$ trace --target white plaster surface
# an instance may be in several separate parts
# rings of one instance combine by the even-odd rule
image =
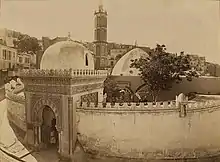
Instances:
[[[138,70],[134,68],[130,68],[130,64],[132,63],[131,60],[139,59],[141,57],[148,56],[148,54],[143,50],[139,48],[135,48],[128,52],[117,62],[112,71],[112,75],[116,76],[120,76],[122,74],[124,76],[138,76],[139,70]]]
[[[7,107],[6,100],[4,100],[0,102],[0,133],[0,147],[6,151],[14,155],[19,157],[24,155],[29,152],[20,142],[15,135],[12,129],[9,124],[9,122],[7,116]],[[37,162],[37,160],[31,155],[29,155],[25,157],[22,159],[29,162]],[[6,161],[9,157],[1,152],[0,155],[1,159],[3,159]]]
[[[212,112],[207,111],[188,113],[185,118],[180,118],[178,112],[162,113],[122,113],[124,114],[116,113],[112,113],[98,110],[88,111],[78,111],[79,118],[78,129],[79,137],[84,146],[90,149],[97,150],[106,154],[121,156],[123,155],[130,156],[132,152],[145,152],[143,153],[161,151],[174,151],[182,149],[191,152],[197,149],[205,150],[209,150],[210,152],[215,151],[220,148],[220,130],[219,126],[220,120],[220,109]],[[141,154],[137,156],[144,156]]]
[[[44,53],[42,57],[40,68],[43,69],[71,69],[69,68],[76,69],[87,69],[94,70],[94,60],[93,56],[90,51],[88,51],[85,47],[78,43],[71,41],[61,41],[50,46]],[[86,66],[86,54],[88,58],[88,66]]]

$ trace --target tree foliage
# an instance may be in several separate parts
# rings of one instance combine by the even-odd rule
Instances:
[[[38,42],[37,38],[28,36],[29,35],[20,35],[18,38],[18,40],[16,40],[13,42],[15,47],[17,48],[19,52],[29,53],[31,54],[35,54],[42,49],[41,48],[41,47]]]
[[[181,76],[185,76],[189,82],[193,79],[191,78],[198,75],[197,74],[196,72],[191,70],[189,59],[189,55],[185,55],[183,51],[179,54],[181,55],[173,54],[166,52],[166,48],[165,45],[157,45],[155,49],[152,49],[149,53],[149,58],[148,56],[144,57],[139,58],[141,59],[132,60],[131,67],[139,69],[141,77],[143,80],[145,84],[139,87],[141,88],[145,86],[146,87],[146,91],[149,92],[152,97],[153,101],[156,101],[159,94],[161,90],[169,90],[172,88],[172,84],[175,82],[180,83],[182,80]]]
[[[118,97],[120,96],[120,89],[117,85],[117,84],[112,78],[108,76],[106,80],[104,82],[104,95],[106,92],[107,96],[107,101],[110,102],[116,102]]]

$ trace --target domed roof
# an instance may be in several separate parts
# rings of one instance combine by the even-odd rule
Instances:
[[[116,75],[129,76],[137,76],[139,72],[140,71],[135,68],[130,68],[131,62],[132,64],[131,60],[139,59],[140,57],[149,56],[148,53],[147,53],[143,50],[139,48],[135,48],[128,52],[117,62],[112,71],[112,75]]]
[[[42,69],[71,69],[69,68],[76,69],[87,69],[94,70],[94,60],[93,56],[89,50],[88,50],[82,45],[73,41],[62,41],[57,43],[56,43],[47,48],[42,57],[40,67]]]

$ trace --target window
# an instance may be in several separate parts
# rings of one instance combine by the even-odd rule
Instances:
[[[86,54],[85,57],[85,65],[88,66],[88,54]]]
[[[12,57],[11,52],[11,51],[8,51],[8,60],[11,60],[11,55]]]
[[[3,53],[3,59],[6,60],[6,50],[4,48]]]
[[[29,63],[29,58],[25,58],[25,63]]]
[[[98,44],[96,47],[96,55],[100,56],[100,46]]]
[[[101,59],[100,65],[103,66],[105,66],[105,60],[103,59]]]
[[[19,57],[19,63],[22,63],[22,57]]]

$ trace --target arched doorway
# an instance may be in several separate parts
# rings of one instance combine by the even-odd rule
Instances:
[[[43,146],[43,148],[49,148],[58,149],[59,144],[58,143],[58,133],[56,125],[57,121],[56,122],[56,117],[52,109],[48,106],[44,106],[42,113],[42,117],[41,132],[41,142]]]

